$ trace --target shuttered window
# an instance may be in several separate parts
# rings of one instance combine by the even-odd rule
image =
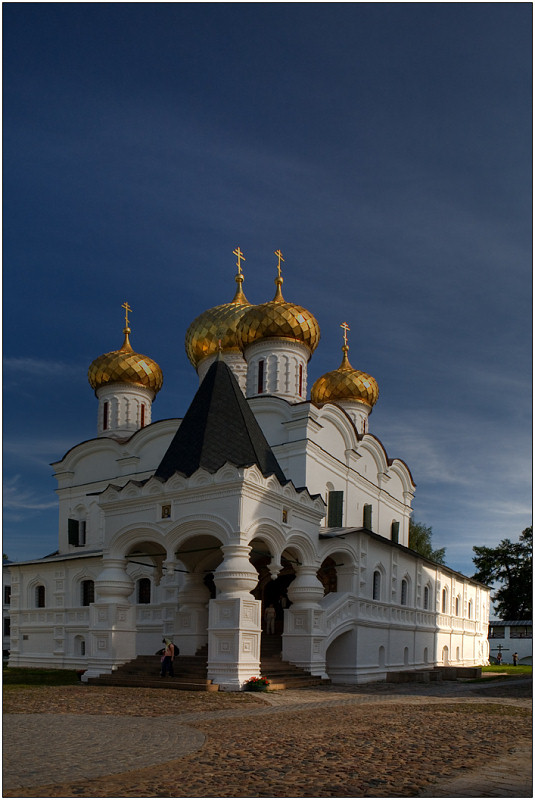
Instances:
[[[394,521],[393,523],[392,521],[391,534],[391,538],[392,542],[397,543],[399,543],[399,525],[400,525],[399,521]]]
[[[363,508],[363,527],[369,530],[372,530],[372,505],[366,504]]]
[[[343,521],[343,491],[330,491],[328,494],[328,516],[327,523],[328,527],[342,527]]]

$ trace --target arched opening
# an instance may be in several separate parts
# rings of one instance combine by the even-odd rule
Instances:
[[[385,665],[385,650],[384,646],[380,646],[379,649],[378,660],[379,668],[384,669]]]
[[[448,665],[449,661],[449,651],[448,646],[444,646],[442,652],[442,661],[444,666]]]
[[[144,541],[135,544],[129,549],[125,555],[129,567],[128,572],[138,571],[138,567],[144,567],[153,580],[156,586],[159,585],[163,572],[163,563],[166,558],[166,552],[160,544],[149,541]]]
[[[282,568],[276,577],[272,578],[269,566],[272,560],[272,556],[266,543],[259,539],[254,539],[251,543],[251,549],[250,560],[257,571],[259,576],[258,583],[252,594],[255,599],[261,601],[262,628],[265,632],[267,626],[266,611],[272,605],[275,611],[274,634],[278,636],[282,635],[284,626],[284,610],[292,605],[288,597],[288,587],[295,577],[296,560],[291,553],[285,552],[280,559]]]
[[[409,648],[407,647],[404,648],[404,653],[403,657],[404,661],[404,666],[408,666],[409,664]]]
[[[332,592],[336,592],[338,588],[338,583],[336,567],[337,565],[335,559],[329,556],[323,562],[317,574],[318,579],[322,584],[324,588],[324,594],[326,595]]]
[[[425,646],[423,653],[423,661],[426,666],[429,662],[428,652],[428,648],[426,647]]]

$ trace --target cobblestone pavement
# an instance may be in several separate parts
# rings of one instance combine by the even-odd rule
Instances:
[[[487,684],[377,684],[360,687],[322,687],[254,695],[228,695],[107,687],[44,687],[4,692],[4,797],[531,797],[531,681],[521,680]]]

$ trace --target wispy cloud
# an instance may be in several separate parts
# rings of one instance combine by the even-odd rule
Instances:
[[[13,372],[30,377],[36,376],[51,375],[57,376],[64,375],[72,375],[73,367],[65,362],[48,360],[44,359],[7,357],[3,360],[4,370],[4,374],[7,378],[11,372]]]
[[[3,501],[5,511],[14,511],[19,519],[23,517],[19,512],[30,512],[46,510],[57,507],[57,501],[55,497],[51,497],[45,498],[22,486],[21,485],[21,475],[16,475],[3,484]]]

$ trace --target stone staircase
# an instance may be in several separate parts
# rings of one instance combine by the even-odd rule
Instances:
[[[155,655],[144,655],[122,665],[111,674],[88,679],[88,685],[98,685],[131,686],[147,688],[161,688],[192,691],[218,691],[220,687],[207,678],[207,644],[193,656],[179,655],[174,662],[175,677],[160,678],[160,657]],[[306,687],[330,683],[320,678],[311,675],[304,670],[283,661],[281,656],[282,638],[278,635],[267,636],[263,634],[261,646],[261,674],[270,681],[269,690],[277,690]]]

